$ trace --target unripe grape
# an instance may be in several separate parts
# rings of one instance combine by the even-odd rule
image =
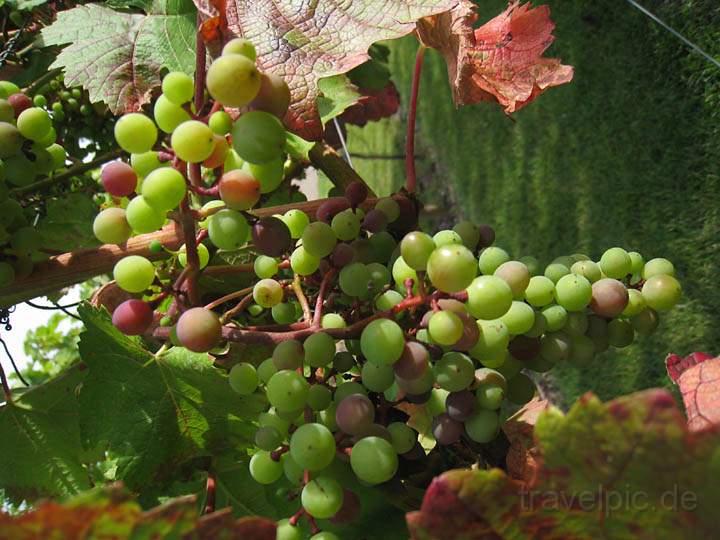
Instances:
[[[581,275],[587,279],[591,284],[602,278],[600,267],[595,262],[588,260],[576,261],[571,267],[571,273]]]
[[[208,91],[215,100],[228,107],[243,107],[251,102],[256,96],[260,88],[260,74],[253,61],[242,55],[236,54],[229,54],[215,59],[208,70],[206,78]]]
[[[184,161],[192,163],[199,163],[211,156],[215,145],[215,137],[211,129],[205,123],[195,120],[188,120],[178,125],[172,133],[171,142],[172,147],[178,157]]]
[[[122,303],[113,311],[112,320],[113,325],[125,335],[140,335],[146,332],[153,320],[153,309],[148,303],[135,299],[130,299]]]
[[[230,148],[225,138],[214,133],[214,143],[212,152],[209,157],[202,162],[203,167],[210,169],[214,169],[223,165],[225,161]]]
[[[681,297],[682,291],[680,284],[673,276],[667,275],[659,274],[651,277],[644,284],[642,290],[642,296],[650,307],[656,311],[666,311],[675,306]]]
[[[291,239],[300,239],[305,228],[310,223],[308,216],[302,210],[296,209],[291,209],[284,214],[283,219],[291,234]]]
[[[253,287],[253,297],[256,303],[265,308],[269,308],[281,302],[283,297],[283,290],[281,284],[272,279],[262,279]]]
[[[178,106],[188,102],[193,98],[194,90],[194,83],[192,77],[182,72],[175,71],[167,73],[162,81],[162,91],[164,96],[172,103]]]
[[[158,230],[163,226],[165,219],[165,212],[159,211],[148,204],[144,197],[140,196],[135,196],[129,203],[126,209],[126,218],[131,228],[138,233],[149,233]]]
[[[555,285],[555,296],[558,303],[568,311],[581,311],[589,304],[592,297],[592,287],[589,280],[582,276],[577,274],[569,274],[560,278]]]
[[[152,171],[161,167],[170,167],[170,161],[161,162],[158,157],[158,153],[154,151],[149,151],[144,153],[134,154],[131,155],[130,164],[139,177],[145,177]]]
[[[17,118],[17,127],[21,134],[26,138],[33,141],[37,141],[43,139],[52,127],[52,123],[49,115],[45,110],[37,107],[31,107],[21,112]]]
[[[405,235],[400,244],[400,251],[403,258],[408,265],[415,270],[425,270],[427,265],[428,260],[436,247],[432,238],[428,235],[419,231],[415,231]]]
[[[93,231],[97,239],[106,244],[121,244],[127,241],[132,234],[132,229],[128,222],[126,215],[126,211],[120,208],[107,208],[99,213],[96,217],[93,223]]]
[[[235,210],[247,210],[251,208],[256,204],[260,197],[260,184],[253,176],[241,170],[233,170],[223,174],[218,184],[220,197],[228,208]]]
[[[215,313],[207,309],[200,307],[196,307],[185,311],[180,317],[176,326],[176,331],[178,339],[183,346],[192,351],[197,352],[207,352],[216,346],[220,340],[221,336],[222,327],[218,317]]]
[[[272,192],[280,185],[285,177],[284,159],[281,157],[261,163],[251,163],[249,160],[244,163],[242,168],[256,178],[260,184],[260,190],[263,194]]]
[[[256,96],[250,104],[250,108],[270,113],[281,119],[285,116],[289,107],[291,100],[291,96],[289,88],[284,79],[276,75],[264,73],[261,76],[261,81],[259,90]]]
[[[175,169],[171,168],[160,168],[151,172],[143,181],[141,191],[143,197],[146,203],[151,206],[159,212],[163,212],[171,210],[178,206],[185,196],[187,188],[185,179],[181,173]]]
[[[478,263],[479,268],[482,274],[487,275],[492,275],[501,264],[510,261],[510,256],[504,249],[497,247],[489,247],[484,249],[483,249],[479,256]]]
[[[137,293],[142,292],[148,288],[153,282],[155,278],[155,270],[153,264],[147,259],[141,256],[131,255],[123,258],[116,263],[113,270],[114,279],[119,287],[124,290],[131,293]]]
[[[362,439],[353,446],[351,453],[351,467],[353,471],[359,479],[371,484],[378,484],[389,480],[394,476],[398,466],[398,460],[397,455],[391,443],[379,437],[374,437],[370,436]]]
[[[0,158],[5,159],[17,154],[21,150],[23,142],[23,137],[15,126],[6,122],[0,122]]]
[[[430,280],[437,289],[449,293],[458,292],[468,287],[476,276],[477,261],[471,252],[463,246],[457,245],[445,245],[434,250],[427,261],[427,273]]]
[[[602,271],[607,277],[617,279],[622,278],[631,273],[632,262],[630,257],[624,249],[617,247],[613,247],[604,252],[599,262],[599,265]]]
[[[190,114],[185,109],[174,103],[164,95],[159,96],[154,105],[153,114],[157,126],[165,133],[172,133],[178,126],[184,122],[191,120]]]
[[[10,123],[15,120],[15,112],[12,106],[8,101],[4,99],[0,99],[0,121]]]
[[[207,248],[204,244],[200,243],[195,247],[197,248],[199,267],[201,269],[206,267],[209,262],[210,257],[209,252]],[[187,266],[188,259],[186,249],[187,249],[185,244],[183,244],[178,251],[178,261],[183,268]]]
[[[404,335],[400,326],[395,322],[389,319],[378,319],[373,321],[364,328],[361,334],[361,347],[363,354],[369,361],[387,364],[392,364],[396,362],[402,354],[405,344]]]
[[[137,185],[137,175],[130,165],[121,161],[115,161],[105,165],[101,172],[101,179],[105,190],[112,195],[116,197],[123,197],[128,196],[134,192]]]
[[[625,286],[620,282],[614,279],[604,278],[592,284],[592,299],[590,303],[591,310],[597,315],[608,318],[614,318],[620,315],[627,305],[629,298],[628,292]]]
[[[557,283],[559,279],[566,275],[570,273],[568,266],[558,262],[554,262],[547,266],[544,273],[544,276],[551,280],[553,283]]]
[[[301,495],[302,505],[306,512],[312,516],[319,519],[326,519],[335,515],[339,510],[342,505],[343,497],[343,490],[339,483],[335,480],[328,477],[321,476],[307,483],[303,488]]]
[[[463,244],[470,250],[475,250],[478,245],[480,238],[480,231],[477,225],[467,219],[459,222],[453,227],[453,231],[457,233],[462,239]]]
[[[441,345],[452,345],[458,341],[462,336],[463,332],[463,323],[459,316],[452,312],[448,311],[436,311],[430,318],[428,330],[433,341]]]
[[[647,280],[656,275],[663,275],[675,276],[675,269],[673,265],[669,260],[662,258],[655,258],[645,263],[642,272],[642,278]]]
[[[246,243],[249,235],[249,227],[244,217],[239,213],[233,210],[228,209],[224,209],[210,216],[208,223],[208,231],[211,242],[220,249],[230,250],[234,250],[239,248]]]
[[[208,121],[209,126],[215,134],[222,135],[224,136],[230,132],[232,128],[232,117],[226,111],[217,111],[211,115]]]
[[[246,363],[240,363],[233,366],[230,371],[228,379],[231,388],[237,393],[241,395],[250,395],[256,390],[259,380],[256,369],[252,364]]]
[[[237,54],[244,56],[253,62],[255,62],[257,55],[254,45],[248,40],[244,38],[233,38],[225,44],[220,55]]]
[[[141,154],[150,151],[157,139],[157,128],[150,118],[140,113],[132,113],[123,115],[116,123],[114,129],[114,135],[117,142],[120,147],[127,152],[135,154]]]

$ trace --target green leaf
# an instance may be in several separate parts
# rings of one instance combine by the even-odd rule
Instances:
[[[527,483],[515,481],[500,470],[454,470],[437,477],[427,490],[421,511],[407,514],[412,539],[460,540],[469,538],[587,540],[600,538],[629,539],[639,538],[674,539],[717,538],[720,533],[717,511],[720,500],[720,484],[716,480],[720,474],[720,429],[717,425],[697,433],[690,432],[683,416],[669,393],[663,390],[649,390],[603,404],[593,395],[585,395],[565,416],[553,407],[540,415],[536,425],[538,470]]]
[[[64,198],[50,200],[47,204],[47,215],[40,220],[37,227],[42,237],[42,245],[46,248],[65,251],[90,247],[98,245],[93,232],[92,225],[97,212],[95,205],[90,197],[83,193],[73,193]]]
[[[75,391],[82,383],[86,373],[82,364],[76,364],[56,378],[21,393],[15,390],[15,400],[0,407],[0,485],[13,500],[19,501],[24,499],[32,501],[43,496],[64,497],[89,487],[88,475],[82,464],[82,449],[78,419],[78,404]]]
[[[151,91],[161,83],[160,74],[162,68],[183,71],[190,74],[194,72],[195,28],[195,10],[190,0],[155,0],[148,8],[147,15],[120,12],[95,4],[82,5],[70,10],[59,12],[56,22],[41,31],[45,45],[69,45],[58,56],[52,67],[65,68],[65,83],[69,86],[81,85],[87,89],[92,102],[104,101],[115,114],[139,110],[142,105],[149,102]]]
[[[196,457],[213,455],[231,448],[241,447],[250,441],[254,430],[250,421],[262,409],[263,401],[259,394],[243,398],[231,391],[225,374],[213,366],[208,354],[198,354],[176,347],[157,357],[143,348],[140,340],[124,336],[114,328],[107,313],[82,305],[78,311],[88,329],[81,335],[80,354],[90,371],[80,394],[81,414],[80,422],[84,444],[89,448],[106,440],[111,454],[118,459],[116,477],[125,481],[130,488],[138,489],[154,482],[162,483],[170,477],[177,466]]]
[[[50,0],[18,0],[17,5],[17,9],[21,11],[30,11],[36,7],[46,4]]]
[[[285,145],[285,150],[291,158],[306,162],[310,162],[309,153],[315,143],[307,141],[299,136],[289,132],[287,134]]]
[[[321,120],[324,126],[334,118],[340,115],[349,107],[356,103],[361,96],[357,88],[350,80],[347,76],[343,74],[318,80],[318,87],[321,93],[317,100],[317,105]]]

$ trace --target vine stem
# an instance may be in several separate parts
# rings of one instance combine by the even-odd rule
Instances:
[[[299,302],[303,312],[303,317],[305,321],[311,321],[312,318],[308,301],[303,291],[300,276],[296,274],[292,284],[292,288],[298,301]]]
[[[407,190],[412,193],[416,191],[417,184],[414,153],[415,147],[415,135],[417,104],[420,82],[421,73],[426,47],[422,44],[420,44],[417,51],[413,76],[410,101],[408,113],[406,144],[406,157],[405,155],[406,164]]]
[[[1,364],[0,365],[0,379],[5,397],[7,403],[12,403],[12,395],[5,372]]]
[[[212,470],[208,470],[208,474],[206,484],[206,502],[203,513],[205,514],[209,514],[215,511],[216,499],[216,480],[214,472]]]
[[[319,290],[315,306],[312,323],[315,326],[319,326],[321,322],[324,302],[327,295],[328,287],[329,287],[337,272],[337,270],[333,268],[324,274]]]

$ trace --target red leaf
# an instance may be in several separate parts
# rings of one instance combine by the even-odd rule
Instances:
[[[227,30],[226,4],[226,0],[209,0],[210,5],[214,8],[217,15],[207,19],[200,25],[200,31],[205,42],[215,41],[222,38]]]
[[[670,378],[678,385],[683,398],[688,418],[688,426],[691,431],[702,430],[709,426],[720,424],[720,357],[713,357],[707,353],[695,352],[683,358],[677,355],[668,355],[666,365]]]
[[[535,397],[505,423],[502,428],[510,443],[510,447],[506,459],[509,475],[516,479],[528,482],[534,477],[539,465],[538,461],[535,455],[534,427],[540,414],[550,407],[550,402]]]
[[[368,122],[375,121],[389,117],[396,113],[399,108],[400,102],[400,95],[393,83],[389,82],[382,90],[376,91],[359,89],[363,95],[355,104],[346,109],[340,117],[344,121],[354,125],[363,126]]]
[[[550,9],[546,5],[533,9],[529,3],[519,6],[519,0],[514,0],[504,12],[474,31],[473,26],[478,17],[474,5],[468,0],[462,0],[455,9],[450,12],[423,19],[418,25],[418,32],[421,40],[425,45],[439,49],[446,61],[455,103],[459,105],[473,104],[482,101],[496,101],[505,108],[505,112],[509,114],[523,107],[548,88],[570,82],[573,77],[573,67],[560,64],[560,59],[545,58],[541,56],[554,40],[552,33],[555,24],[550,20]]]

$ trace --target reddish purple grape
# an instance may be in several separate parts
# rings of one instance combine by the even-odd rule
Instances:
[[[261,254],[272,257],[278,257],[285,253],[291,246],[292,241],[290,231],[283,221],[275,217],[264,217],[257,221],[252,228],[252,234],[253,242],[256,248]]]
[[[366,437],[373,436],[382,438],[392,443],[392,437],[390,433],[386,427],[376,423],[371,423],[367,428],[363,430],[354,437],[356,441]]]
[[[465,313],[456,313],[463,323],[463,332],[462,336],[452,347],[453,350],[462,351],[469,351],[477,342],[480,335],[480,331],[476,320],[472,317]]]
[[[536,357],[540,351],[540,338],[532,338],[520,335],[514,338],[509,345],[509,350],[513,357],[522,361],[529,361]]]
[[[454,420],[461,422],[465,421],[468,418],[474,413],[476,406],[476,398],[474,394],[468,390],[464,390],[457,392],[453,392],[448,395],[445,402],[447,415]]]
[[[427,370],[429,365],[429,354],[426,348],[418,342],[411,341],[406,343],[400,358],[393,365],[394,370],[396,375],[406,380],[416,380],[423,376]]]
[[[130,165],[121,161],[116,161],[107,164],[102,170],[101,175],[103,186],[108,193],[117,197],[123,197],[128,196],[135,191],[137,184],[137,175]]]
[[[261,73],[261,84],[257,95],[250,104],[253,109],[267,112],[273,114],[282,120],[288,110],[291,98],[290,91],[286,82],[280,77],[276,75]]]
[[[433,435],[439,445],[449,445],[459,441],[464,429],[463,423],[453,419],[447,414],[441,414],[434,419],[432,427]]]
[[[380,210],[372,209],[366,213],[362,225],[363,228],[368,231],[374,233],[380,232],[386,229],[388,224],[388,220],[386,214]]]
[[[112,321],[113,325],[126,335],[140,335],[146,332],[153,321],[153,309],[149,304],[141,300],[135,299],[130,299],[120,304],[114,311],[112,315]]]
[[[348,200],[353,208],[358,206],[365,201],[368,195],[368,189],[366,185],[362,182],[354,181],[349,184],[345,189],[345,196]]]
[[[407,394],[405,399],[409,402],[415,404],[424,404],[428,402],[431,396],[432,390],[427,391],[420,394]]]
[[[401,194],[397,194],[392,197],[399,206],[399,216],[390,224],[390,228],[396,233],[403,234],[416,230],[418,225],[418,217],[419,209],[417,203],[413,200]]]
[[[629,298],[629,294],[626,287],[620,281],[609,278],[605,278],[599,280],[592,284],[592,296],[590,304],[591,310],[597,315],[608,318],[614,318],[619,316],[628,304]]]
[[[356,520],[359,516],[362,509],[360,500],[356,492],[343,488],[343,502],[340,510],[329,520],[333,523],[338,524],[347,524]]]
[[[495,240],[495,232],[493,228],[488,225],[478,225],[479,239],[478,247],[483,248],[491,246]]]
[[[343,399],[338,405],[336,411],[335,416],[338,427],[344,432],[353,435],[358,435],[369,429],[374,419],[374,406],[367,397],[361,394],[351,394]]]
[[[340,268],[345,266],[349,264],[354,261],[355,255],[355,251],[349,244],[345,243],[338,243],[334,249],[331,258],[332,262],[334,266]]]
[[[176,326],[176,335],[181,344],[188,349],[195,352],[207,352],[216,346],[220,340],[222,327],[218,317],[215,313],[207,309],[200,307],[186,310],[180,317]]]
[[[345,197],[336,197],[325,200],[316,210],[316,219],[323,222],[330,224],[335,215],[349,208],[350,208],[350,203]]]
[[[23,93],[17,93],[10,95],[7,99],[8,103],[13,107],[16,118],[25,110],[33,106],[33,102],[28,96]]]
[[[365,264],[369,264],[375,261],[375,251],[371,242],[365,238],[357,238],[350,244],[355,253],[354,262],[360,262]]]

